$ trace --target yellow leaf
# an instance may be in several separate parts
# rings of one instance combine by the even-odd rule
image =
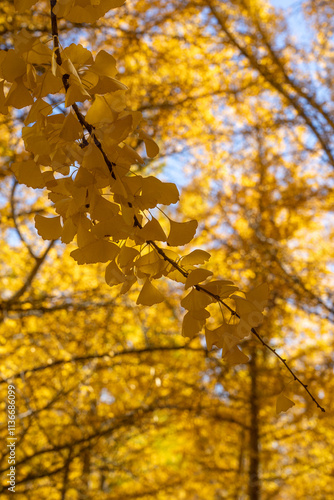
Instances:
[[[76,260],[79,265],[86,264],[102,262],[101,263],[107,262],[115,258],[119,251],[119,247],[115,244],[111,242],[104,240],[100,239],[93,242],[81,248],[76,249],[69,254]]]
[[[130,276],[126,276],[126,281],[123,283],[121,288],[119,292],[120,294],[121,295],[127,293],[130,289],[134,283],[136,283],[137,280],[135,276],[131,275]]]
[[[246,294],[246,298],[255,305],[258,310],[262,311],[266,306],[268,301],[269,293],[269,288],[267,283],[263,283],[257,287]]]
[[[124,245],[121,249],[121,250],[117,258],[118,263],[121,268],[124,268],[129,266],[133,267],[133,263],[134,259],[139,255],[139,251],[134,248]]]
[[[211,350],[212,346],[217,344],[215,343],[220,340],[220,336],[219,334],[221,326],[218,329],[212,330],[205,328],[205,333],[207,348],[209,350]]]
[[[91,185],[95,183],[95,181],[94,177],[87,169],[82,166],[78,169],[78,170],[74,180],[74,184],[78,187],[86,187]]]
[[[29,187],[36,189],[37,188],[43,188],[45,184],[39,167],[33,160],[26,161],[13,163],[11,167],[18,181],[19,182],[24,184]]]
[[[188,310],[204,309],[207,305],[211,303],[213,299],[206,294],[206,293],[198,291],[193,289],[188,295],[181,300],[181,306]]]
[[[228,364],[232,365],[246,363],[249,361],[249,357],[242,352],[239,348],[238,346],[235,346],[231,349],[230,349],[224,357],[224,359]]]
[[[185,289],[198,284],[198,283],[202,282],[206,279],[213,274],[211,271],[204,269],[194,269],[194,270],[190,272],[187,278],[185,285]]]
[[[79,248],[85,247],[90,244],[96,242],[97,240],[96,236],[90,231],[91,226],[89,221],[84,217],[80,216],[80,223],[78,224],[77,237],[77,243]]]
[[[97,3],[97,0],[72,0],[68,9],[66,5],[61,5],[59,1],[53,11],[60,17],[64,16],[68,20],[74,23],[93,23],[111,9],[118,7],[124,4],[125,0],[103,0]]]
[[[82,166],[90,172],[94,174],[93,175],[105,180],[105,182],[103,182],[103,186],[97,186],[100,187],[104,187],[110,184],[111,176],[102,154],[96,146],[95,144],[90,144],[85,150]]]
[[[21,109],[25,107],[33,104],[33,99],[29,91],[24,85],[21,80],[18,80],[13,83],[9,92],[6,98],[5,106],[12,106],[17,109]]]
[[[1,64],[0,69],[0,73],[1,77],[9,82],[14,82],[18,78],[22,76],[26,73],[26,64],[22,57],[16,53],[12,48],[6,52],[6,55]]]
[[[65,100],[65,106],[67,107],[72,105],[77,102],[83,102],[88,99],[90,99],[90,94],[84,89],[82,85],[79,85],[72,83],[69,87],[66,93]]]
[[[105,280],[108,285],[111,286],[117,285],[126,281],[126,277],[124,274],[117,265],[113,259],[112,263],[111,261],[106,268],[105,273]]]
[[[117,72],[116,65],[116,61],[114,57],[110,54],[104,50],[100,50],[96,56],[95,62],[90,69],[99,75],[108,77],[113,78],[116,76]]]
[[[121,239],[125,239],[128,237],[131,227],[125,224],[123,217],[118,214],[108,220],[104,220],[95,225],[92,229],[93,234],[100,238],[105,236],[109,236],[116,240]]]
[[[243,298],[236,295],[232,295],[231,299],[232,297],[236,304],[236,310],[238,314],[242,319],[248,323],[250,327],[260,326],[263,320],[263,316],[259,309],[256,308],[253,302],[248,301],[248,300]]]
[[[139,138],[143,140],[145,144],[147,155],[149,158],[153,158],[158,155],[159,151],[159,147],[158,146],[155,142],[147,133],[142,130],[140,130],[139,134]]]
[[[94,92],[92,92],[92,89],[98,85],[100,80],[99,76],[95,73],[91,71],[87,70],[80,74],[82,84],[87,92],[92,96],[94,95]]]
[[[198,319],[193,316],[191,312],[189,312],[184,316],[182,326],[182,335],[185,337],[193,338],[200,332],[203,327],[205,323],[205,319]]]
[[[142,179],[142,195],[141,199],[143,204],[142,209],[149,208],[154,208],[157,203],[165,205],[176,204],[179,198],[179,193],[175,184],[171,183],[166,183],[161,181],[153,176],[150,176]]]
[[[25,125],[29,125],[31,123],[39,120],[40,118],[45,117],[53,112],[52,106],[41,99],[37,99],[33,104],[30,109],[29,113],[24,122]]]
[[[168,278],[173,280],[177,282],[185,284],[186,280],[186,278],[176,269],[172,268],[170,271],[166,270],[164,273]]]
[[[61,241],[66,244],[70,243],[73,239],[77,233],[77,227],[73,222],[72,218],[68,218],[64,223],[64,224],[61,237]]]
[[[50,68],[42,77],[38,86],[34,91],[34,95],[41,98],[46,96],[49,94],[54,94],[60,91],[63,87],[62,81],[60,77],[54,76]]]
[[[80,44],[75,44],[73,43],[67,47],[63,51],[63,56],[71,60],[72,64],[77,67],[80,67],[92,64],[93,62],[93,58],[91,52]]]
[[[60,223],[60,216],[51,218],[44,217],[38,214],[35,217],[35,226],[39,235],[45,240],[54,240],[58,239],[61,235],[62,231],[62,227]]]
[[[170,232],[167,241],[171,246],[182,246],[190,242],[193,238],[196,232],[198,224],[196,220],[192,220],[187,222],[181,223],[176,222],[170,219]]]
[[[219,348],[223,349],[222,355],[224,357],[246,336],[250,334],[250,329],[244,325],[240,329],[240,324],[234,325],[224,324],[212,331],[206,329],[206,335],[208,346],[216,345]]]
[[[166,241],[166,236],[159,222],[153,217],[152,218],[143,228],[138,230],[138,236],[141,237],[143,242],[148,240],[161,241]]]
[[[202,264],[210,259],[211,255],[207,252],[203,250],[197,249],[185,256],[181,259],[182,266],[191,266],[199,264]]]
[[[118,214],[119,210],[119,206],[118,205],[107,200],[102,196],[96,194],[91,200],[90,213],[92,218],[101,221],[105,219],[108,219]]]
[[[220,298],[224,298],[228,297],[233,293],[238,290],[238,287],[234,285],[232,281],[228,280],[216,280],[208,283],[202,286],[211,293],[220,297]]]
[[[289,409],[295,405],[295,403],[288,398],[283,394],[281,393],[278,397],[276,401],[276,413],[278,414],[282,412],[286,412]]]
[[[5,104],[6,98],[5,99],[4,88],[4,81],[0,81],[0,113],[6,115],[8,112],[8,108]]]
[[[87,122],[93,125],[103,123],[111,123],[116,120],[118,115],[117,111],[113,107],[113,95],[111,94],[106,96],[96,95],[94,101],[87,112],[86,117]]]
[[[138,258],[135,262],[136,269],[138,277],[144,277],[145,275],[152,276],[150,277],[157,275],[162,269],[164,265],[164,261],[160,257],[155,251],[150,251],[150,252]]]
[[[65,141],[72,142],[82,137],[83,135],[83,130],[81,125],[78,120],[71,111],[65,118],[62,127],[60,131],[59,137],[65,140]]]
[[[146,279],[145,283],[137,299],[137,304],[139,305],[143,305],[150,306],[159,303],[163,302],[164,298],[164,297],[159,290],[155,288],[149,280],[150,279]]]
[[[105,134],[104,139],[107,143],[110,148],[120,143],[127,138],[130,133],[132,129],[133,123],[133,118],[132,114],[130,114],[117,120],[113,123],[107,128],[105,130]]]
[[[14,0],[14,2],[15,10],[20,13],[25,11],[31,8],[37,1],[38,0]]]
[[[36,39],[29,33],[25,30],[22,30],[16,38],[15,41],[15,48],[18,52],[20,51],[25,52],[24,57],[27,63],[31,65],[49,65],[52,54],[52,50],[43,43]]]

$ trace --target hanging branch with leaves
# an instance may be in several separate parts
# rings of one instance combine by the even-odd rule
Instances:
[[[132,167],[144,164],[143,158],[126,142],[132,135],[144,142],[148,157],[153,158],[160,152],[158,146],[141,126],[142,116],[140,112],[126,109],[126,88],[117,78],[116,62],[113,56],[101,49],[95,56],[81,45],[73,43],[63,49],[59,39],[57,18],[78,23],[93,23],[111,9],[121,6],[125,0],[105,0],[101,2],[82,0],[50,0],[52,47],[41,38],[33,36],[24,29],[16,35],[13,49],[0,52],[0,111],[5,115],[10,107],[21,109],[30,106],[22,131],[26,152],[31,153],[28,161],[25,155],[11,166],[19,182],[36,189],[46,189],[57,215],[51,218],[35,215],[35,224],[39,235],[46,240],[60,240],[69,245],[75,238],[78,246],[70,254],[78,264],[106,263],[105,278],[109,286],[120,285],[120,294],[127,293],[136,282],[143,284],[136,304],[148,306],[162,302],[164,297],[157,284],[158,280],[168,278],[184,285],[187,294],[180,303],[187,311],[183,321],[182,334],[193,339],[204,327],[209,350],[214,345],[222,349],[222,356],[233,365],[249,360],[238,346],[244,338],[253,333],[265,347],[275,354],[320,409],[324,411],[303,382],[297,377],[284,359],[266,343],[254,328],[261,324],[268,297],[268,286],[264,284],[249,292],[243,294],[231,280],[212,279],[213,273],[202,266],[211,258],[207,251],[196,249],[186,255],[180,255],[178,248],[190,243],[196,232],[198,221],[176,222],[159,210],[156,217],[151,214],[159,205],[170,205],[179,202],[179,193],[175,184],[161,181],[157,177],[139,175]],[[218,328],[211,330],[205,326],[210,314],[207,308],[213,303],[226,311]],[[15,0],[15,7],[20,13],[35,4],[35,0]],[[49,97],[57,98],[57,108],[62,105],[64,111],[56,115]],[[284,399],[283,406],[290,405]]]

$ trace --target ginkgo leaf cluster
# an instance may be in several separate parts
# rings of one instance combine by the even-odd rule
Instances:
[[[45,188],[58,216],[52,218],[36,215],[35,222],[38,235],[47,240],[61,239],[67,245],[75,239],[78,247],[70,254],[79,265],[107,262],[106,281],[110,286],[121,285],[121,293],[125,293],[139,280],[143,285],[136,304],[150,306],[163,301],[164,297],[155,281],[167,277],[185,284],[185,289],[193,288],[180,304],[188,311],[184,318],[182,331],[184,336],[192,337],[201,331],[210,315],[207,306],[232,296],[237,287],[223,280],[211,281],[212,271],[199,267],[207,258],[205,251],[193,252],[186,257],[178,254],[177,248],[188,244],[194,237],[198,224],[196,220],[177,222],[168,217],[169,233],[166,233],[158,218],[150,212],[159,205],[176,204],[180,197],[176,186],[152,176],[145,177],[133,171],[132,166],[144,164],[144,160],[126,140],[134,134],[145,144],[148,157],[155,157],[159,151],[157,144],[141,127],[142,116],[140,112],[127,109],[125,96],[126,88],[117,78],[116,60],[103,49],[94,55],[80,44],[73,43],[64,49],[60,47],[57,30],[57,16],[80,22],[93,22],[108,10],[123,4],[118,1],[88,3],[74,0],[52,3],[53,49],[36,37],[24,30],[16,35],[13,49],[0,53],[0,76],[4,82],[0,105],[5,114],[10,106],[19,109],[30,106],[22,133],[26,151],[30,153],[30,160],[24,155],[13,164],[13,170],[19,182],[33,188]],[[219,330],[220,336],[215,345],[220,346],[225,334],[231,336],[231,328],[240,330],[230,345],[230,350],[247,335],[255,324],[259,324],[262,317],[261,311],[250,300],[241,305],[241,299],[236,298],[238,326],[223,323]],[[56,113],[50,103],[51,96],[56,96],[58,109],[63,104],[64,112]],[[21,11],[31,6],[32,2],[16,2],[16,8]],[[259,319],[255,322],[248,319],[255,313]],[[247,325],[247,330],[240,334],[241,325]],[[230,351],[225,341],[224,356]]]

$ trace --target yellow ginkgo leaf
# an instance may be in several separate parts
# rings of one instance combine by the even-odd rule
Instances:
[[[105,273],[105,280],[108,285],[111,286],[117,285],[125,282],[126,281],[126,277],[122,271],[120,269],[114,260],[110,262],[106,268]]]
[[[37,0],[14,0],[14,2],[15,10],[20,13],[25,11],[29,9],[36,3],[37,3]]]
[[[263,283],[257,287],[246,294],[247,300],[248,300],[254,304],[258,310],[262,311],[266,306],[268,301],[269,293],[269,288],[267,283]]]
[[[65,106],[68,107],[72,105],[77,102],[83,102],[88,99],[90,99],[90,94],[86,91],[82,85],[78,85],[73,83],[69,87],[66,93],[65,102]]]
[[[295,403],[288,398],[282,393],[277,397],[276,404],[276,414],[278,414],[282,412],[285,412],[295,405]]]
[[[63,88],[63,84],[61,78],[53,74],[50,68],[44,75],[42,80],[40,84],[34,92],[34,95],[41,98],[59,91]]]
[[[117,261],[120,267],[123,268],[129,266],[133,267],[133,262],[135,258],[139,255],[139,251],[137,249],[129,247],[125,245],[121,248],[121,250],[117,258]]]
[[[189,294],[181,300],[181,306],[190,311],[190,310],[203,309],[209,304],[212,302],[212,298],[205,293],[192,289]]]
[[[211,255],[207,252],[203,250],[197,249],[185,256],[181,259],[182,266],[191,266],[195,265],[202,264],[210,259]]]
[[[89,87],[89,91],[92,95],[101,94],[113,93],[119,91],[123,91],[123,92],[128,89],[128,87],[115,78],[111,78],[103,76],[99,76],[98,78],[98,82],[94,87],[90,88]],[[90,75],[90,80],[91,82],[92,78]]]
[[[19,182],[24,184],[29,187],[36,189],[37,188],[43,188],[45,184],[42,174],[38,165],[32,160],[28,160],[26,161],[13,163],[11,167],[18,181]]]
[[[63,229],[61,237],[61,241],[66,244],[70,243],[73,239],[77,233],[77,227],[74,223],[72,219],[73,218],[68,218],[64,223]]]
[[[176,269],[172,269],[170,270],[165,270],[164,274],[170,279],[177,282],[185,284],[186,280],[186,278],[182,275],[180,271]]]
[[[73,43],[67,47],[63,51],[63,57],[70,59],[74,66],[77,67],[85,66],[93,63],[93,58],[91,52],[80,44],[75,44]]]
[[[158,155],[159,151],[159,147],[158,146],[155,142],[147,133],[142,130],[140,130],[139,134],[139,138],[143,140],[145,144],[147,155],[149,158],[153,158]]]
[[[24,60],[17,52],[11,49],[6,52],[6,55],[1,64],[0,68],[0,72],[1,78],[10,82],[14,82],[18,78],[24,75],[26,71],[26,64]]]
[[[91,185],[95,183],[95,181],[94,177],[87,169],[82,166],[78,169],[76,176],[74,180],[74,185],[78,187],[86,187]]]
[[[139,305],[143,305],[150,306],[159,303],[163,302],[164,298],[162,294],[158,289],[153,286],[149,279],[147,279],[137,299],[137,304]]]
[[[115,58],[110,54],[104,50],[100,50],[96,56],[95,61],[91,68],[92,71],[99,75],[106,76],[111,78],[115,77],[117,73],[116,62]]]
[[[191,220],[187,222],[181,223],[176,222],[170,219],[170,232],[167,241],[171,246],[182,246],[190,242],[193,238],[196,232],[198,224],[196,220]]]
[[[95,96],[94,101],[90,107],[86,115],[86,119],[90,124],[94,125],[98,123],[111,123],[117,119],[117,112],[113,108],[113,94],[104,96],[98,95]]]
[[[156,275],[161,272],[164,266],[164,262],[158,254],[154,251],[150,251],[150,252],[140,257],[135,261],[136,273],[140,279],[146,275],[151,277]]]
[[[79,265],[86,264],[102,262],[101,263],[107,262],[114,259],[119,251],[119,247],[115,244],[111,242],[104,240],[100,239],[86,245],[71,252],[70,254],[74,260],[76,260]]]
[[[131,275],[127,275],[126,277],[126,281],[123,283],[119,292],[120,295],[127,293],[129,291],[133,284],[137,282],[137,280],[135,276]]]
[[[126,0],[100,0],[98,3],[98,0],[71,0],[70,4],[70,8],[66,8],[66,5],[62,5],[58,2],[54,10],[57,16],[64,16],[68,20],[74,23],[93,23],[111,9],[121,6]]]
[[[29,125],[31,123],[39,120],[51,113],[53,109],[51,105],[47,103],[42,99],[37,99],[31,107],[29,113],[24,122],[25,125]]]
[[[233,293],[238,290],[238,287],[234,285],[232,281],[226,280],[215,280],[201,286],[211,293],[220,297],[220,298],[224,298],[228,297]]]
[[[17,109],[21,109],[25,107],[33,104],[33,99],[29,91],[24,85],[20,79],[13,83],[4,103],[5,106],[12,106]]]
[[[48,218],[37,214],[35,217],[35,226],[39,235],[46,240],[54,240],[58,239],[61,235],[62,231],[62,227],[60,223],[60,216],[56,217]]]
[[[205,319],[198,319],[193,316],[192,312],[187,312],[183,319],[182,328],[182,335],[185,337],[194,338],[202,329],[205,323]]]
[[[246,363],[249,361],[249,357],[242,352],[239,348],[238,346],[235,346],[231,349],[230,349],[224,357],[224,359],[228,364],[233,365]]]
[[[74,115],[74,114],[70,112],[66,117],[61,128],[59,136],[64,140],[68,142],[71,142],[76,140],[82,137],[83,135],[83,130],[81,125],[78,120]]]
[[[0,113],[6,115],[8,112],[8,108],[5,104],[6,98],[4,92],[4,80],[0,81]]]
[[[118,214],[119,210],[119,206],[116,204],[109,201],[102,196],[97,194],[92,197],[90,208],[90,213],[92,218],[100,221],[109,219],[114,216]]]
[[[105,129],[105,134],[104,138],[107,143],[110,147],[114,147],[115,145],[120,143],[127,138],[132,129],[133,125],[133,114],[128,114],[128,115],[117,120],[106,128]]]
[[[214,330],[211,330],[207,328],[205,328],[205,333],[207,348],[209,350],[211,350],[212,346],[217,344],[216,343],[220,341],[221,335],[221,327],[218,328]]]
[[[232,297],[236,304],[236,310],[239,316],[251,327],[259,326],[263,320],[263,316],[260,310],[256,308],[253,302],[252,302],[239,296],[234,294]]]
[[[143,205],[141,208],[154,208],[157,203],[165,205],[176,204],[179,199],[179,193],[177,188],[174,183],[169,183],[163,182],[156,178],[152,176],[147,177],[142,179],[142,196],[141,198]]]
[[[194,269],[194,270],[190,272],[187,278],[185,285],[185,289],[198,284],[199,283],[205,281],[210,275],[211,277],[213,273],[211,271],[204,269]]]
[[[141,238],[143,242],[148,240],[161,241],[166,241],[166,236],[159,222],[153,217],[152,218],[143,228],[138,230],[138,236]]]

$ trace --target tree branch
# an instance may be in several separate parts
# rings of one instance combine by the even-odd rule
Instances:
[[[72,107],[81,125],[89,134],[93,138],[94,142],[102,154],[108,168],[113,178],[116,179],[113,169],[116,165],[110,161],[101,144],[95,136],[94,131],[94,127],[87,122],[84,116],[75,103]],[[292,375],[297,382],[301,385],[310,396],[320,410],[325,411],[310,392],[305,384],[299,379],[288,365],[285,359],[280,356],[277,352],[266,343],[253,327],[251,331],[265,347],[269,349],[284,365]],[[53,11],[58,0],[50,0],[51,10],[51,20],[52,34],[57,63],[60,67],[62,64],[62,60],[60,52],[60,48],[57,22],[57,18]],[[164,260],[168,262],[185,277],[188,277],[188,272],[183,269],[177,262],[172,259],[152,240],[147,240],[146,243],[156,250],[156,251]],[[240,316],[217,295],[210,292],[201,286],[197,284],[194,288],[198,291],[205,293],[229,310],[234,316],[240,319]],[[219,13],[215,8],[210,0],[206,0],[207,3],[218,22],[224,29],[224,30],[235,44],[237,43],[226,29],[225,24]],[[334,167],[334,159],[326,149],[326,144],[323,146],[323,140],[319,135],[316,129],[313,130],[311,122],[311,127],[326,151]],[[65,94],[69,87],[67,75],[63,75],[63,81]],[[134,219],[134,226],[143,228],[135,214]],[[240,51],[249,58],[254,59],[239,45],[237,45]],[[266,78],[263,68],[256,63],[257,68]],[[290,96],[284,91],[285,97],[293,104]],[[307,122],[308,118],[303,115],[301,109],[300,113]],[[282,92],[284,90],[278,89]],[[127,204],[131,207],[130,203]]]

